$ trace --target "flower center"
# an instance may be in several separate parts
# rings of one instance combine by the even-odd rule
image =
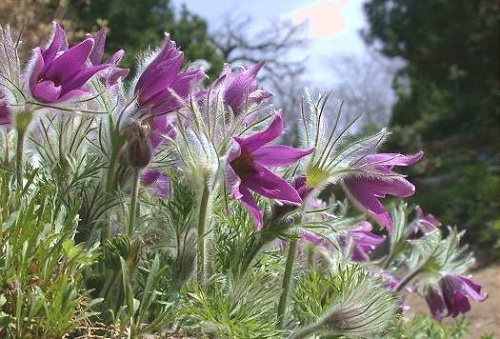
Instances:
[[[61,77],[59,76],[54,76],[48,79],[49,80],[53,82],[56,87],[59,87],[61,84]],[[37,82],[38,84],[44,82],[42,81],[48,80],[44,77],[43,76],[39,76],[37,80]]]
[[[248,175],[256,173],[255,169],[253,167],[254,160],[251,154],[248,150],[242,149],[240,156],[232,161],[230,164],[233,169],[237,175],[241,178],[247,177]]]

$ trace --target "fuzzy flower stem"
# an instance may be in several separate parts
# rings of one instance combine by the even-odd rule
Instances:
[[[127,236],[132,237],[137,217],[137,200],[139,192],[140,173],[140,169],[135,169],[133,186],[131,199],[131,203],[129,213],[129,218],[127,226]]]
[[[21,187],[22,189],[23,183],[23,168],[24,138],[24,131],[22,130],[18,130],[17,133],[17,139],[16,160],[16,177],[19,187]]]
[[[209,190],[207,184],[204,184],[200,203],[198,219],[198,225],[197,229],[198,233],[197,246],[197,279],[198,283],[202,286],[205,284],[207,276],[206,257],[207,242],[206,235],[206,220],[209,198]]]
[[[310,335],[320,330],[322,326],[322,323],[313,323],[301,329],[300,329],[296,332],[292,333],[292,335],[288,338],[291,339],[299,339],[306,338]]]
[[[407,284],[414,278],[419,274],[421,273],[425,264],[418,267],[413,271],[408,274],[405,278],[403,278],[397,286],[395,292],[399,292],[404,289]]]
[[[288,254],[286,262],[285,270],[283,278],[282,289],[278,307],[277,320],[277,328],[279,329],[283,328],[284,318],[290,286],[292,274],[293,267],[297,248],[298,237],[296,234],[290,241]]]
[[[108,171],[106,181],[106,194],[110,194],[113,188],[114,179],[115,173],[115,167],[117,159],[117,153],[113,151],[110,158]]]

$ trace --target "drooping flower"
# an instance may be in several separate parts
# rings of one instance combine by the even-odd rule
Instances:
[[[113,54],[110,58],[103,63],[104,64],[110,65],[106,73],[107,73],[104,79],[109,87],[115,85],[120,78],[125,78],[129,74],[130,70],[126,69],[120,68],[116,66],[122,58],[125,52],[122,48]],[[100,65],[104,54],[106,38],[106,31],[104,27],[98,31],[94,37],[90,34],[86,34],[87,38],[94,38],[94,45],[91,52],[89,56],[89,60],[91,64],[95,66]]]
[[[145,69],[140,76],[135,86],[134,92],[137,97],[138,105],[140,109],[147,109],[151,116],[155,116],[167,114],[181,108],[188,99],[196,85],[201,83],[206,76],[204,72],[200,69],[191,71],[180,71],[184,58],[183,53],[178,50],[174,41],[170,40],[170,36],[166,34],[166,40],[161,50]]]
[[[29,76],[29,86],[32,96],[39,101],[45,103],[57,103],[88,94],[90,92],[82,87],[92,76],[101,70],[108,67],[106,64],[93,66],[88,65],[88,58],[94,46],[94,39],[88,38],[75,46],[68,49],[68,42],[64,31],[59,24],[54,23],[54,30],[51,42],[46,48],[37,47],[33,49],[33,54],[32,67]]]
[[[228,163],[227,170],[233,198],[241,201],[255,221],[257,231],[262,227],[263,219],[262,213],[259,209],[250,191],[286,204],[300,205],[302,200],[299,194],[292,185],[269,169],[271,167],[291,165],[303,157],[313,152],[315,149],[301,150],[282,145],[265,145],[282,135],[283,129],[283,123],[281,115],[277,114],[269,126],[264,130],[247,137],[233,137],[234,144],[228,156]]]
[[[431,311],[432,316],[439,321],[448,316],[455,317],[460,313],[465,313],[469,311],[471,307],[468,298],[470,298],[478,302],[484,301],[488,296],[480,294],[481,286],[476,284],[469,279],[459,275],[451,274],[447,274],[439,280],[436,286],[429,286],[424,292],[426,301]]]
[[[237,74],[233,74],[230,67],[226,66],[223,72],[215,82],[215,88],[220,87],[223,92],[222,98],[224,103],[231,109],[234,115],[239,115],[245,111],[250,106],[254,104],[259,104],[271,97],[271,93],[258,89],[259,85],[256,79],[257,74],[265,62],[261,61]]]
[[[349,251],[348,255],[351,260],[359,262],[365,262],[370,260],[369,253],[373,251],[385,241],[385,237],[377,235],[371,232],[372,230],[372,225],[368,222],[364,221],[359,223],[357,227],[344,231],[339,234],[339,240],[340,246],[348,249]]]
[[[356,160],[350,164],[353,170],[342,180],[342,184],[346,193],[356,206],[361,210],[374,219],[383,227],[387,228],[389,232],[392,232],[392,220],[389,213],[381,203],[378,198],[384,198],[387,194],[399,197],[407,197],[413,195],[415,191],[415,187],[401,175],[392,171],[394,166],[409,166],[417,162],[423,156],[423,152],[419,152],[413,155],[407,156],[401,154],[387,153],[383,153],[367,155]]]

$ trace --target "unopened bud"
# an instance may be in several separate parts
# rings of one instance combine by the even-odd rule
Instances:
[[[126,142],[122,149],[122,151],[128,164],[133,167],[138,168],[143,168],[148,165],[152,158],[153,153],[150,140],[149,141],[150,128],[149,124],[132,118],[129,123],[123,127],[122,134],[125,138]]]

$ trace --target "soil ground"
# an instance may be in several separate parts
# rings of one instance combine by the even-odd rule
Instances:
[[[478,270],[473,272],[472,277],[474,282],[482,286],[481,293],[488,293],[488,298],[483,303],[471,302],[471,310],[465,316],[469,322],[469,335],[465,338],[470,339],[479,339],[482,335],[493,334],[495,338],[500,339],[500,264],[496,264]],[[409,314],[414,313],[424,313],[428,314],[429,310],[427,305],[423,299],[417,296],[410,296],[407,301],[410,306]]]

